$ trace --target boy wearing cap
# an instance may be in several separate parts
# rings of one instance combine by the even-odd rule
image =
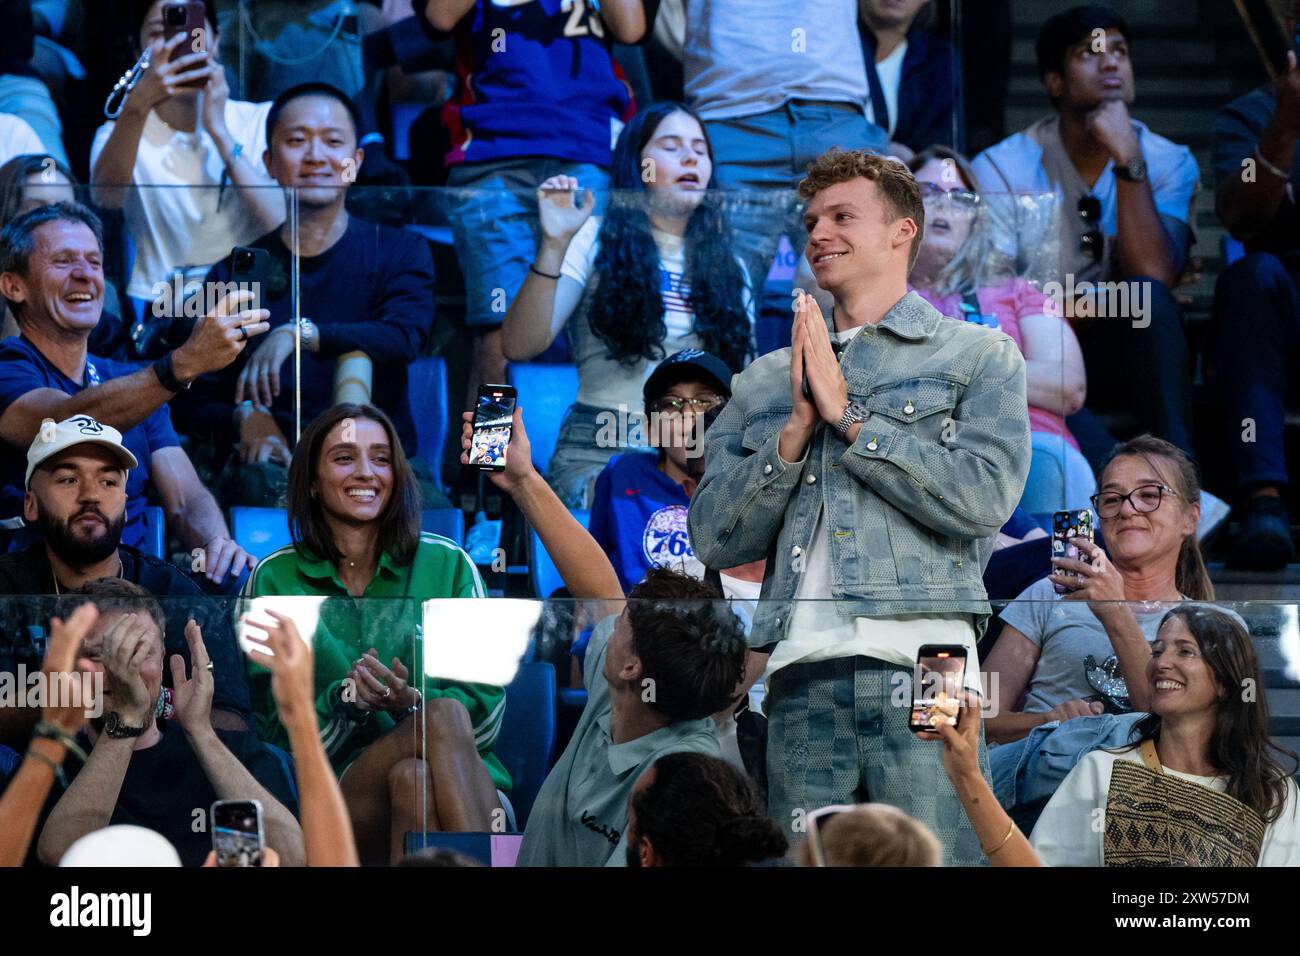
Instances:
[[[699,478],[691,475],[691,460],[703,454],[695,426],[706,412],[723,404],[730,396],[731,373],[721,359],[698,349],[684,349],[664,359],[646,381],[643,390],[650,442],[657,452],[628,451],[613,458],[596,480],[589,530],[612,561],[625,594],[641,581],[651,567],[667,567],[702,578],[705,569],[695,558],[687,533],[688,500]]]

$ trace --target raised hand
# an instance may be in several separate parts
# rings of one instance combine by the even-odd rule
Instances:
[[[87,662],[79,657],[83,643],[98,617],[98,610],[89,602],[80,606],[64,621],[56,617],[50,621],[50,637],[42,667],[46,687],[52,689],[62,682],[77,676],[77,672],[88,670]],[[86,714],[95,712],[96,703],[92,698],[83,696],[79,701],[68,700],[69,694],[47,694],[47,703],[42,712],[42,720],[55,725],[70,734],[76,733],[84,722]],[[65,706],[54,706],[56,700]]]
[[[577,178],[562,175],[552,177],[544,181],[538,189],[539,219],[544,238],[567,243],[590,217],[595,207],[595,195],[588,189],[580,206],[574,202],[579,185]]]
[[[231,364],[245,348],[250,338],[268,331],[270,312],[266,309],[242,309],[238,307],[254,299],[254,293],[249,290],[227,292],[212,310],[197,321],[188,339],[173,354],[175,373],[182,381],[191,381],[204,373],[217,371]]]
[[[180,655],[172,655],[169,662],[173,679],[173,699],[176,719],[185,731],[190,734],[208,729],[211,724],[211,708],[214,685],[214,676],[210,666],[210,660],[203,641],[200,627],[193,618],[186,623],[185,636],[190,649],[191,675],[186,680],[184,660]]]
[[[492,483],[508,493],[513,493],[520,483],[536,473],[531,458],[531,446],[523,425],[522,406],[516,406],[513,415],[510,441],[506,449],[506,467],[502,472],[491,471],[487,473]],[[466,466],[470,465],[469,457],[472,444],[474,412],[463,412],[462,417],[462,448],[461,463]]]
[[[249,658],[272,672],[271,690],[282,722],[287,725],[297,719],[309,719],[315,722],[314,657],[312,649],[300,636],[292,619],[271,610],[267,610],[270,621],[257,621],[247,618],[242,621],[247,627],[261,631],[264,637],[245,632],[253,647],[248,650]]]

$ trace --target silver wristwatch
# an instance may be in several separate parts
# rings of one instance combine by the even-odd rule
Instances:
[[[311,352],[315,352],[319,344],[319,332],[317,327],[311,319],[304,317],[299,321],[299,330],[303,348]]]
[[[849,430],[853,424],[866,421],[870,416],[870,409],[850,399],[840,419],[834,426],[838,434],[847,441]]]

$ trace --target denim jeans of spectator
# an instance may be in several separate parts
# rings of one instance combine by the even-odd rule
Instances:
[[[448,214],[465,279],[466,297],[466,323],[472,326],[499,326],[532,263],[541,239],[538,211],[537,189],[544,180],[560,174],[577,178],[580,188],[597,190],[597,215],[603,207],[609,180],[608,171],[597,166],[555,159],[530,157],[506,161],[462,164],[452,167],[448,177]]]
[[[868,121],[861,107],[851,103],[790,100],[778,109],[755,115],[708,121],[704,124],[713,148],[715,178],[722,189],[738,192],[726,205],[737,253],[741,256],[756,289],[762,287],[772,263],[781,234],[787,234],[796,252],[802,253],[806,239],[795,189],[807,165],[829,148],[884,150],[889,139],[883,130]],[[789,287],[778,291],[788,313]]]
[[[1225,444],[1231,451],[1238,487],[1245,492],[1265,484],[1288,485],[1284,443],[1285,403],[1288,392],[1287,363],[1295,364],[1300,349],[1300,271],[1294,264],[1289,270],[1277,257],[1267,253],[1252,253],[1237,261],[1221,274],[1216,285],[1212,342],[1218,371],[1219,399],[1223,412]],[[1244,437],[1253,424],[1253,441]]]
[[[614,455],[631,449],[643,449],[648,447],[639,428],[627,427],[626,434],[620,435],[609,423],[624,420],[618,412],[580,403],[574,403],[561,425],[555,449],[546,472],[547,482],[569,509],[590,509],[595,480]]]
[[[1029,474],[1019,506],[1045,529],[1050,531],[1051,514],[1060,510],[1081,510],[1090,508],[1090,497],[1096,490],[1096,478],[1086,458],[1062,437],[1044,432],[1031,432],[1032,455]]]
[[[49,90],[42,81],[33,77],[6,74],[0,77],[0,112],[17,115],[27,122],[37,134],[45,148],[46,152],[66,165],[68,160],[62,141],[62,124],[55,104]]]
[[[1168,286],[1152,278],[1139,276],[1126,280],[1130,287],[1129,301],[1147,303],[1147,316],[1106,316],[1073,322],[1084,354],[1090,397],[1105,396],[1107,406],[1115,405],[1136,412],[1139,429],[1163,438],[1191,455],[1191,365],[1182,314]],[[1073,415],[1066,421],[1095,470],[1110,451],[1089,441],[1090,430],[1085,426],[1077,428]]]
[[[799,842],[803,820],[809,812],[828,805],[868,802],[890,803],[928,826],[944,846],[944,865],[973,866],[985,862],[977,836],[942,765],[943,743],[919,739],[908,728],[912,673],[895,665],[861,655],[782,667],[768,682],[764,710],[768,719],[767,773],[769,814],[793,844]],[[982,774],[989,780],[988,761],[981,730],[979,761]],[[902,686],[905,702],[900,703],[897,688]]]

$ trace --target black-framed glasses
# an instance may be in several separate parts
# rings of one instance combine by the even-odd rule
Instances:
[[[1113,518],[1119,514],[1126,500],[1136,513],[1150,513],[1158,509],[1165,493],[1178,497],[1177,491],[1167,486],[1157,483],[1147,483],[1139,486],[1125,496],[1115,492],[1101,492],[1091,496],[1090,500],[1097,514],[1102,518]]]
[[[956,206],[968,210],[973,210],[980,204],[981,198],[978,193],[962,188],[956,188],[946,189],[934,183],[924,182],[919,184],[923,202],[936,202],[945,197]]]
[[[1080,239],[1080,251],[1096,262],[1102,257],[1104,239],[1099,227],[1101,219],[1101,202],[1097,196],[1089,194],[1080,198],[1077,205],[1077,212],[1080,218],[1091,227]]]
[[[651,411],[671,416],[680,416],[688,407],[695,415],[702,415],[718,405],[722,402],[721,397],[711,394],[707,394],[690,398],[684,398],[676,396],[665,396],[655,400],[651,404]]]

